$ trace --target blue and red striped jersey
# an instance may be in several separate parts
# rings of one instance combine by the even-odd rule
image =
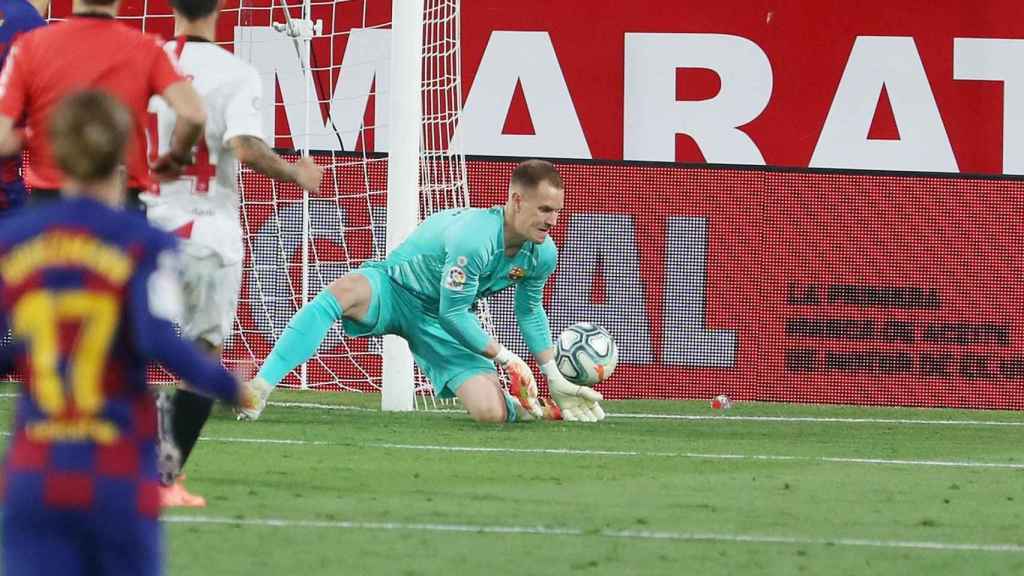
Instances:
[[[5,62],[10,46],[19,35],[32,29],[44,26],[46,22],[33,5],[26,0],[0,0],[0,70]],[[0,212],[22,205],[25,198],[25,185],[20,174],[21,154],[12,156],[0,157]]]
[[[0,67],[6,58],[8,49],[18,35],[38,27],[44,26],[46,22],[33,5],[26,0],[0,0],[0,50]]]
[[[38,499],[41,506],[90,510],[117,508],[131,502],[142,515],[158,514],[156,454],[156,410],[145,376],[148,361],[156,359],[200,391],[234,402],[237,391],[234,379],[224,368],[175,335],[172,321],[181,299],[177,279],[175,238],[150,226],[141,215],[113,209],[90,199],[78,198],[19,213],[4,221],[0,234],[0,331],[10,327],[14,342],[0,353],[0,370],[10,360],[24,376],[5,468],[7,497]]]

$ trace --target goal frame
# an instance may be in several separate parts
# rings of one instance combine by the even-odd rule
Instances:
[[[422,133],[422,72],[424,0],[392,0],[391,66],[391,80],[387,182],[386,250],[390,254],[418,225],[420,160]],[[412,411],[415,403],[415,376],[412,356],[406,341],[397,335],[385,335],[383,341],[381,408],[386,411]]]

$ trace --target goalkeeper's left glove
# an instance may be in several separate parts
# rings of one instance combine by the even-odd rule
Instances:
[[[560,409],[562,418],[568,421],[596,422],[605,419],[605,414],[598,402],[604,399],[600,392],[588,387],[575,385],[567,381],[558,368],[553,358],[545,363],[540,365],[540,369],[547,379],[551,396]]]
[[[499,352],[494,359],[495,363],[507,370],[510,377],[510,393],[534,418],[542,418],[544,413],[538,401],[538,392],[535,377],[527,364],[518,356],[500,344]]]

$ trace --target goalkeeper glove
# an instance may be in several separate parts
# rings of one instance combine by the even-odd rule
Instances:
[[[571,421],[595,422],[605,419],[605,414],[599,403],[603,398],[601,394],[592,388],[575,385],[567,381],[558,369],[554,359],[539,366],[541,371],[547,379],[551,397],[560,409],[563,420]]]
[[[494,359],[495,363],[502,367],[509,373],[510,385],[509,391],[528,412],[536,418],[543,418],[543,410],[538,401],[538,394],[536,380],[528,365],[518,356],[503,346],[499,345],[499,351]]]

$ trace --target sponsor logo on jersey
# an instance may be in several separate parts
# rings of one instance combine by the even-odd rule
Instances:
[[[514,282],[517,282],[523,279],[526,275],[526,270],[519,266],[514,266],[508,273],[508,278]]]
[[[466,278],[465,272],[459,266],[452,266],[447,272],[445,278],[445,285],[449,290],[461,291],[464,289]]]

